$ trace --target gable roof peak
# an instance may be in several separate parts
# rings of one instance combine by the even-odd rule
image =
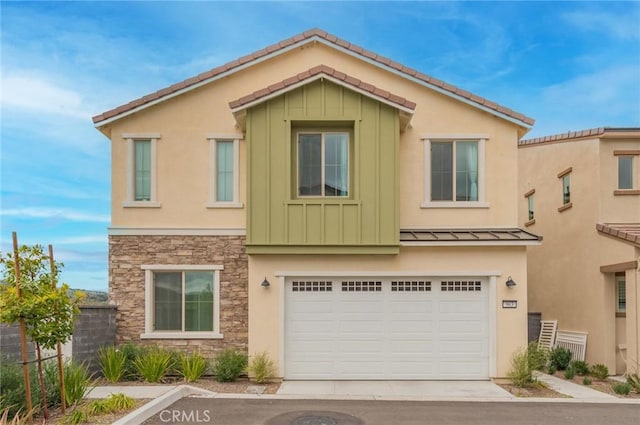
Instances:
[[[531,127],[535,121],[531,118],[508,108],[405,66],[388,58],[360,47],[318,28],[312,28],[303,32],[200,74],[147,95],[93,117],[94,124],[97,128],[123,117],[214,81],[228,75],[288,51],[315,39],[330,47],[341,51],[440,93],[458,100],[507,120],[527,129]]]

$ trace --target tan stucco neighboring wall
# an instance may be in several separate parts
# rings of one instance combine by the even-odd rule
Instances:
[[[496,326],[495,330],[496,346],[496,377],[504,377],[509,369],[512,353],[527,344],[527,314],[526,251],[524,247],[402,247],[399,256],[335,256],[249,255],[249,354],[267,350],[275,361],[280,360],[282,336],[281,332],[281,318],[283,314],[283,277],[276,274],[287,272],[315,273],[328,272],[333,274],[370,273],[374,276],[378,273],[413,273],[418,276],[436,276],[443,273],[456,273],[460,276],[474,276],[474,273],[489,272],[498,272],[495,284]],[[501,302],[505,299],[518,301],[518,309],[501,309]],[[509,275],[518,283],[516,287],[509,289],[504,285]],[[266,276],[272,286],[265,290],[260,284]]]
[[[231,101],[289,77],[319,64],[324,64],[417,103],[415,113],[410,126],[401,136],[400,147],[400,224],[407,227],[515,226],[517,222],[517,181],[508,177],[516,175],[517,152],[516,140],[522,128],[388,72],[321,44],[310,44],[270,60],[260,63],[222,79],[106,125],[103,129],[112,138],[112,227],[204,227],[233,228],[244,227],[246,210],[242,209],[207,209],[205,205],[209,199],[209,144],[205,136],[211,133],[240,133],[227,104]],[[420,209],[424,196],[424,142],[420,139],[426,135],[462,135],[486,135],[486,200],[492,208],[476,209]],[[122,133],[159,132],[157,194],[161,208],[122,208],[126,195],[126,146]],[[246,141],[240,141],[240,202],[246,203]]]
[[[638,262],[636,268],[627,270],[625,274],[626,280],[626,307],[627,311],[626,316],[626,349],[627,373],[633,373],[640,374],[640,248],[636,247],[634,255]]]
[[[599,267],[634,260],[633,247],[614,239],[599,235],[595,223],[632,221],[633,210],[628,203],[629,197],[613,196],[613,191],[617,186],[617,161],[611,162],[613,149],[619,149],[616,142],[592,139],[523,147],[519,148],[519,222],[521,226],[528,221],[525,194],[535,188],[535,223],[526,229],[544,237],[542,245],[528,247],[529,311],[542,313],[542,320],[558,320],[558,329],[588,332],[586,362],[606,364],[612,374],[616,370],[615,280],[612,273],[602,273]],[[561,180],[556,176],[571,166],[571,208],[559,212],[562,202]],[[638,340],[637,335],[626,341]]]

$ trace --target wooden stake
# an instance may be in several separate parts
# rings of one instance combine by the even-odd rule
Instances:
[[[61,403],[61,408],[62,414],[66,414],[66,406],[65,389],[64,374],[63,365],[62,350],[62,346],[60,342],[57,342],[57,357],[59,376],[60,387]],[[53,247],[50,243],[48,246],[49,254],[50,265],[50,269],[52,276],[52,284],[54,288],[57,286],[56,275],[56,269],[53,254]]]
[[[27,414],[27,420],[31,423],[33,409],[32,402],[30,381],[28,359],[25,319],[21,317],[20,322],[20,329],[21,349],[25,387],[25,391]],[[20,264],[19,251],[17,237],[17,232],[12,232],[14,255],[14,261],[15,281],[18,297],[22,299],[22,292],[20,284]]]

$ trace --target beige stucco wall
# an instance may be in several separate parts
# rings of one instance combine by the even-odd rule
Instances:
[[[612,273],[602,273],[599,267],[631,261],[635,258],[632,246],[598,234],[595,223],[633,221],[639,218],[637,207],[638,197],[613,196],[613,190],[617,188],[617,161],[613,156],[613,149],[629,149],[629,142],[592,139],[530,146],[519,148],[519,221],[521,226],[528,221],[526,200],[523,195],[535,188],[535,223],[526,229],[544,237],[542,245],[528,247],[529,311],[542,313],[543,320],[558,320],[558,329],[588,332],[586,362],[606,364],[612,374],[616,370],[615,280]],[[562,212],[557,211],[562,205],[561,180],[556,175],[569,167],[573,169],[571,176],[571,197],[572,207]],[[632,335],[627,327],[627,343],[638,341],[638,334]]]
[[[205,137],[211,133],[240,133],[229,109],[228,102],[320,64],[324,64],[416,102],[417,106],[410,127],[401,135],[400,150],[401,173],[400,178],[400,224],[406,227],[515,226],[517,222],[517,181],[508,177],[516,174],[517,141],[519,127],[472,107],[447,97],[320,44],[311,44],[222,79],[106,125],[103,129],[112,139],[112,225],[116,227],[204,227],[233,228],[244,227],[245,209],[206,209],[205,205],[209,198],[209,144]],[[419,206],[424,200],[424,144],[420,137],[435,134],[477,134],[489,136],[486,146],[486,192],[491,208],[479,209],[423,209]],[[122,208],[126,195],[126,145],[122,133],[160,132],[161,138],[157,145],[158,176],[157,191],[161,209]],[[240,158],[240,202],[246,203],[246,142],[242,140]]]
[[[377,273],[414,273],[419,276],[436,276],[440,273],[457,273],[461,276],[482,272],[497,272],[496,284],[496,326],[494,330],[496,339],[496,377],[506,377],[512,353],[527,344],[527,318],[526,249],[522,247],[513,248],[495,247],[402,247],[399,256],[288,256],[273,255],[249,256],[249,354],[267,350],[273,359],[280,359],[280,343],[282,339],[280,323],[283,308],[282,279],[276,275],[282,272],[320,272],[325,271],[344,274],[370,272],[373,276]],[[503,299],[518,300],[518,309],[501,309],[501,303]],[[504,285],[509,275],[518,283],[516,287],[509,289]],[[264,289],[260,285],[265,277],[271,282],[270,288]]]

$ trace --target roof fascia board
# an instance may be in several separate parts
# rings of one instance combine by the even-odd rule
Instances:
[[[532,125],[526,123],[522,121],[482,105],[421,80],[367,57],[324,39],[317,36],[314,36],[308,40],[314,40],[368,63],[379,68],[383,69],[408,80],[447,96],[453,98],[473,107],[480,109],[491,114],[528,129],[532,129]]]
[[[367,97],[388,105],[394,108],[405,112],[413,116],[414,110],[405,107],[381,97],[375,95],[359,88],[346,83],[345,82],[323,72],[316,75],[300,81],[275,92],[269,94],[241,106],[235,108],[231,110],[234,113],[257,105],[308,84],[317,80],[326,79],[333,83],[352,91],[356,92]]]
[[[403,78],[474,107],[484,111],[527,129],[531,129],[532,125],[482,105],[416,78],[358,53],[331,42],[317,35],[312,36],[299,41],[234,68],[154,100],[127,111],[121,113],[100,122],[94,123],[94,128],[99,128],[110,123],[180,95],[188,92],[252,66],[286,53],[308,43],[314,42],[318,42],[379,68],[383,69]]]
[[[171,93],[127,111],[121,113],[94,124],[94,128],[99,128],[110,123],[170,99],[201,87],[215,81],[226,77],[240,71],[295,49],[311,40],[312,39],[306,39],[290,45],[258,58],[255,59],[209,78],[179,90],[175,92]]]

